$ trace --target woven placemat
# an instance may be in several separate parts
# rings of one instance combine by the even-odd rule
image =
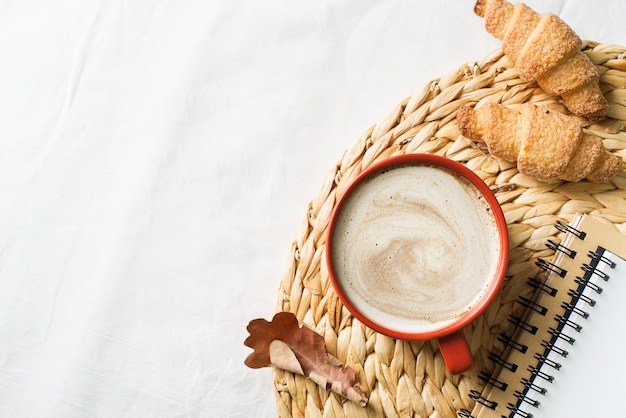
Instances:
[[[458,409],[473,409],[474,401],[469,397],[470,390],[481,390],[483,385],[478,372],[495,368],[488,358],[489,352],[500,347],[496,337],[507,330],[507,317],[521,308],[514,301],[520,295],[531,292],[527,279],[543,274],[535,264],[538,258],[552,258],[552,253],[545,245],[548,239],[560,240],[562,234],[554,227],[557,221],[571,222],[576,213],[590,213],[626,233],[626,172],[622,172],[607,184],[561,182],[549,185],[538,183],[518,173],[515,165],[492,158],[483,146],[461,136],[456,125],[456,112],[463,105],[473,105],[485,101],[506,104],[529,102],[541,103],[568,114],[558,98],[546,94],[535,84],[521,80],[508,59],[498,50],[479,62],[467,64],[430,83],[403,101],[383,119],[364,133],[345,153],[323,182],[318,194],[312,199],[291,250],[291,260],[280,285],[276,310],[293,312],[301,322],[313,328],[324,337],[328,352],[356,371],[357,382],[370,401],[366,409],[318,386],[310,380],[278,369],[273,370],[278,417],[455,417]],[[362,171],[375,162],[390,156],[405,153],[430,153],[444,156],[462,163],[477,173],[494,191],[505,213],[510,239],[510,263],[504,285],[490,307],[465,330],[475,361],[475,367],[467,373],[455,376],[448,374],[435,341],[413,342],[397,340],[376,333],[351,316],[335,295],[324,262],[325,231],[335,202],[349,183]],[[601,86],[609,102],[608,118],[595,124],[583,120],[587,131],[602,137],[607,150],[626,158],[626,48],[585,41],[583,50],[599,68]]]

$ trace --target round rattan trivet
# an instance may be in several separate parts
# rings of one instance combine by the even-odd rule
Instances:
[[[484,147],[461,136],[456,125],[456,112],[464,104],[474,105],[485,101],[507,104],[539,102],[567,114],[560,101],[519,78],[508,59],[499,50],[479,62],[468,64],[430,83],[402,102],[379,123],[367,130],[345,153],[323,182],[320,190],[310,203],[298,234],[292,246],[292,259],[280,284],[276,310],[294,312],[298,319],[324,336],[328,352],[356,371],[358,384],[369,399],[369,405],[364,409],[318,386],[308,379],[277,369],[273,370],[278,417],[454,417],[459,409],[471,410],[475,403],[469,395],[471,389],[481,390],[483,384],[478,375],[481,370],[493,370],[494,366],[488,358],[489,352],[498,346],[497,335],[507,331],[507,317],[519,308],[513,302],[520,294],[531,293],[526,279],[542,274],[535,263],[538,258],[551,258],[552,252],[544,246],[548,239],[561,240],[560,232],[554,227],[557,220],[568,222],[578,213],[590,213],[626,233],[626,174],[624,170],[608,184],[558,182],[548,185],[538,183],[518,173],[515,165],[491,158]],[[510,240],[510,263],[504,285],[493,303],[465,332],[475,358],[475,367],[467,373],[455,376],[447,374],[436,343],[395,340],[376,333],[354,319],[336,297],[329,279],[323,259],[325,231],[334,204],[349,182],[364,169],[380,159],[403,153],[434,153],[461,162],[478,174],[494,191],[506,215]],[[607,119],[595,124],[583,120],[588,131],[604,138],[604,145],[611,152],[626,156],[626,48],[585,41],[583,50],[597,66],[601,75],[601,86],[610,104]]]

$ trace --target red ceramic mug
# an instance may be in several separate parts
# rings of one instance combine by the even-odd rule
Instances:
[[[505,276],[508,263],[508,237],[507,226],[501,207],[487,185],[470,169],[450,159],[430,154],[407,154],[386,159],[366,169],[349,185],[338,201],[327,228],[326,260],[333,287],[344,305],[357,319],[379,333],[403,340],[437,340],[449,373],[458,374],[472,367],[473,359],[463,329],[485,310],[497,293]]]

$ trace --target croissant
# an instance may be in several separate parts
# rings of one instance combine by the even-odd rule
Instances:
[[[457,113],[457,124],[462,135],[473,140],[485,142],[491,155],[510,162],[517,162],[518,171],[543,183],[550,183],[558,180],[577,181],[584,179],[594,182],[607,182],[622,169],[622,157],[606,152],[601,138],[583,132],[581,123],[574,117],[553,111],[546,107],[528,103],[515,107],[487,103],[477,108],[462,106]]]
[[[485,27],[488,32],[503,42],[502,48],[504,53],[513,61],[520,77],[526,81],[535,81],[547,93],[557,96],[561,96],[565,105],[572,113],[595,121],[603,118],[608,104],[599,87],[599,72],[588,57],[581,50],[582,42],[573,30],[557,16],[551,13],[539,14],[523,3],[513,5],[505,0],[477,0],[474,7],[474,12],[485,19]]]

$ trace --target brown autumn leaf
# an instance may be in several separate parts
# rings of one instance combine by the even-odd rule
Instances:
[[[257,368],[273,366],[306,376],[324,388],[329,389],[363,406],[367,404],[367,399],[355,382],[355,371],[348,366],[344,367],[339,360],[327,353],[323,337],[306,326],[300,327],[294,314],[289,312],[280,312],[275,315],[271,322],[261,319],[251,320],[247,327],[250,334],[243,344],[256,350],[246,358],[245,363],[248,367]]]

